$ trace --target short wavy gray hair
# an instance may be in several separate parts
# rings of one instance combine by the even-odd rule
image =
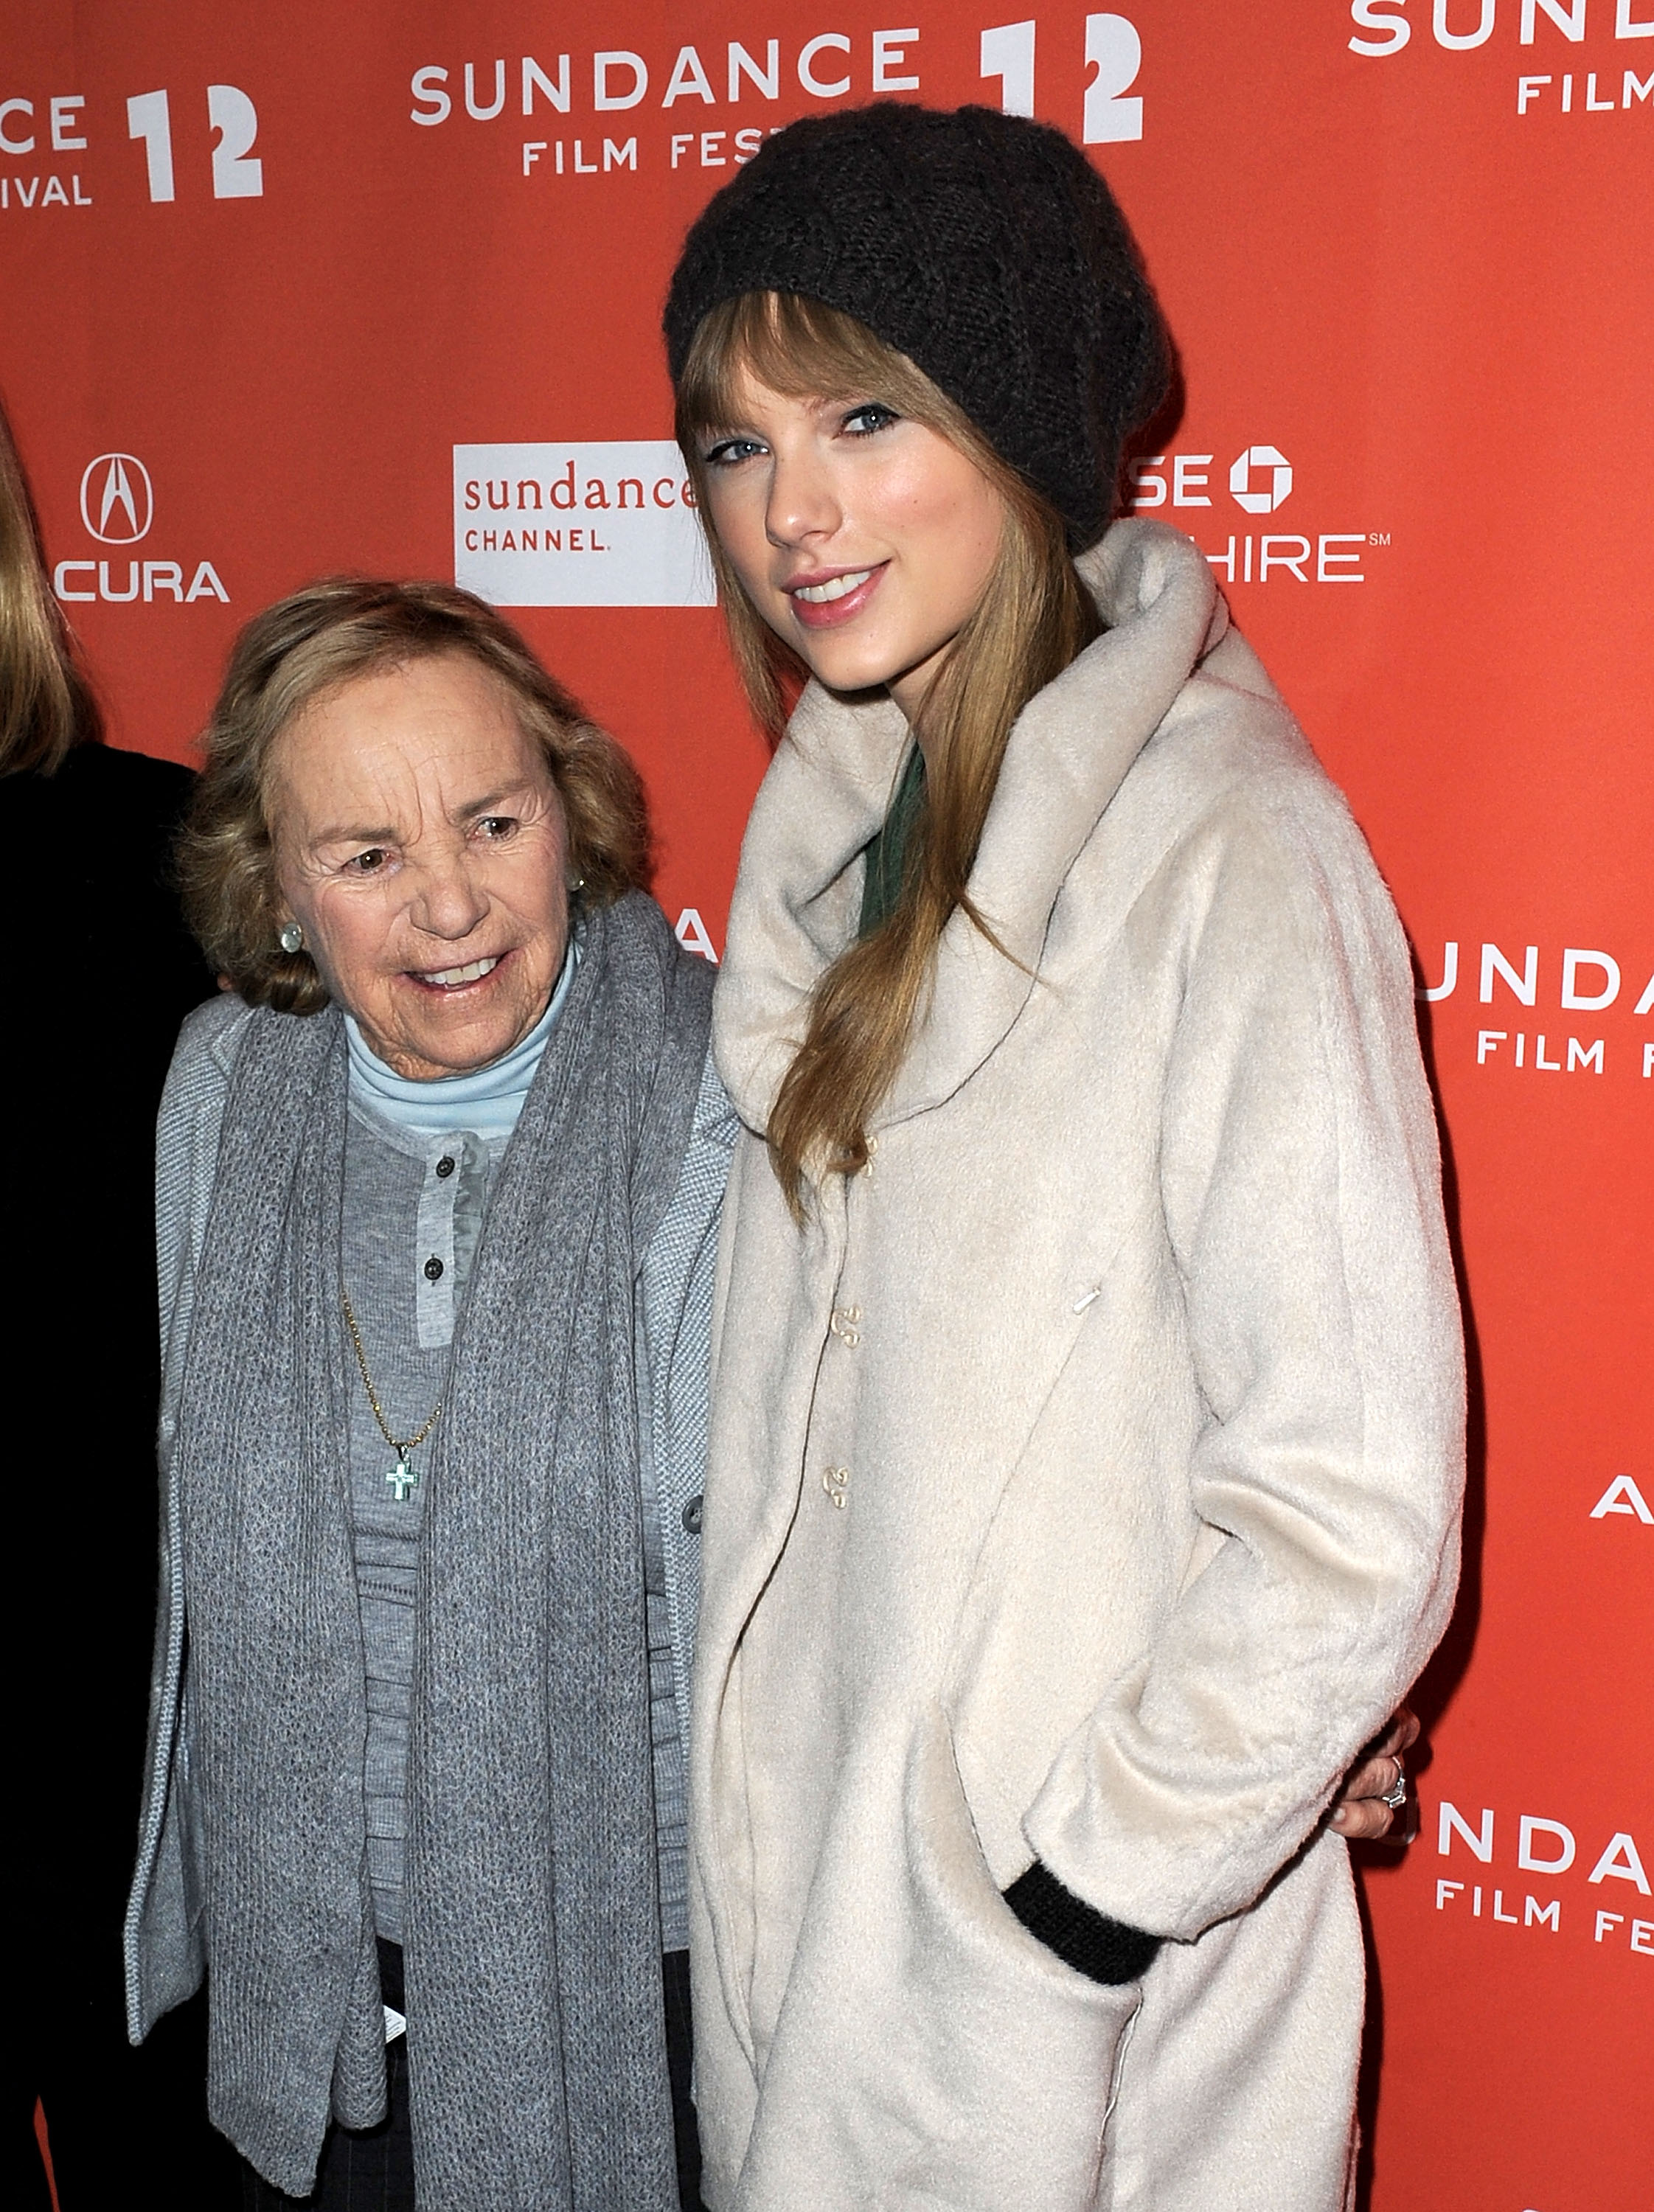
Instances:
[[[525,736],[543,753],[567,817],[569,870],[587,905],[605,905],[649,880],[650,850],[644,792],[635,767],[616,741],[590,722],[507,622],[474,595],[444,584],[333,578],[308,586],[256,616],[239,635],[203,744],[205,757],[178,848],[178,878],[187,919],[210,963],[247,1001],[304,1015],[321,1010],[330,995],[308,952],[284,952],[277,941],[284,909],[278,885],[271,812],[271,763],[276,738],[319,697],[363,675],[419,659],[462,653],[498,679]]]

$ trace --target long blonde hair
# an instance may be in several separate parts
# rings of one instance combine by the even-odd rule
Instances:
[[[75,661],[70,638],[52,593],[40,550],[35,517],[9,424],[0,410],[0,775],[30,770],[50,775],[76,744],[98,735],[98,718],[88,687]]]
[[[848,314],[794,294],[746,293],[709,311],[696,331],[678,387],[677,432],[704,520],[708,512],[705,439],[736,422],[736,388],[744,372],[781,395],[879,401],[945,437],[978,466],[1005,501],[1005,532],[994,575],[922,702],[915,730],[925,744],[926,799],[907,840],[900,895],[883,924],[848,947],[818,981],[805,1037],[784,1078],[768,1125],[771,1161],[794,1214],[802,1220],[811,1181],[829,1173],[854,1174],[868,1159],[867,1124],[898,1072],[921,1009],[941,933],[957,908],[996,944],[967,886],[1012,724],[1022,708],[1098,634],[1100,621],[1069,557],[1062,518],[1007,465],[957,405],[910,361]],[[734,657],[756,716],[778,736],[787,701],[808,671],[753,608],[708,522],[706,532]]]

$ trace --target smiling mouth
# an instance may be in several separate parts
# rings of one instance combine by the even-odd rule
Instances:
[[[460,966],[437,971],[408,971],[411,980],[422,987],[440,991],[451,991],[465,988],[486,977],[500,964],[502,955],[482,958]]]
[[[888,563],[883,562],[794,585],[787,589],[794,621],[806,631],[829,631],[854,622],[868,605],[880,588]]]
[[[796,586],[790,594],[794,599],[811,605],[825,605],[846,596],[866,583],[874,572],[871,568],[836,576],[819,585]]]

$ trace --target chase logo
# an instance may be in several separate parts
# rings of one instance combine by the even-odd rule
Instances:
[[[1275,446],[1265,444],[1250,447],[1233,462],[1229,477],[1230,489],[1238,505],[1248,513],[1257,514],[1270,514],[1280,507],[1292,493],[1294,475],[1290,463]],[[1262,473],[1264,483],[1254,486],[1253,471]]]
[[[148,535],[153,519],[153,492],[150,477],[143,463],[130,453],[111,453],[98,457],[87,466],[80,485],[80,507],[86,530],[98,542],[112,544],[136,544]]]

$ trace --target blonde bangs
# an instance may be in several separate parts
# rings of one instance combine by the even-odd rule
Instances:
[[[948,434],[985,444],[965,416],[910,362],[851,316],[818,301],[791,293],[750,292],[721,303],[705,315],[692,341],[678,393],[678,435],[699,436],[734,427],[739,418],[739,385],[748,375],[784,397],[837,399],[902,398],[903,411]]]

